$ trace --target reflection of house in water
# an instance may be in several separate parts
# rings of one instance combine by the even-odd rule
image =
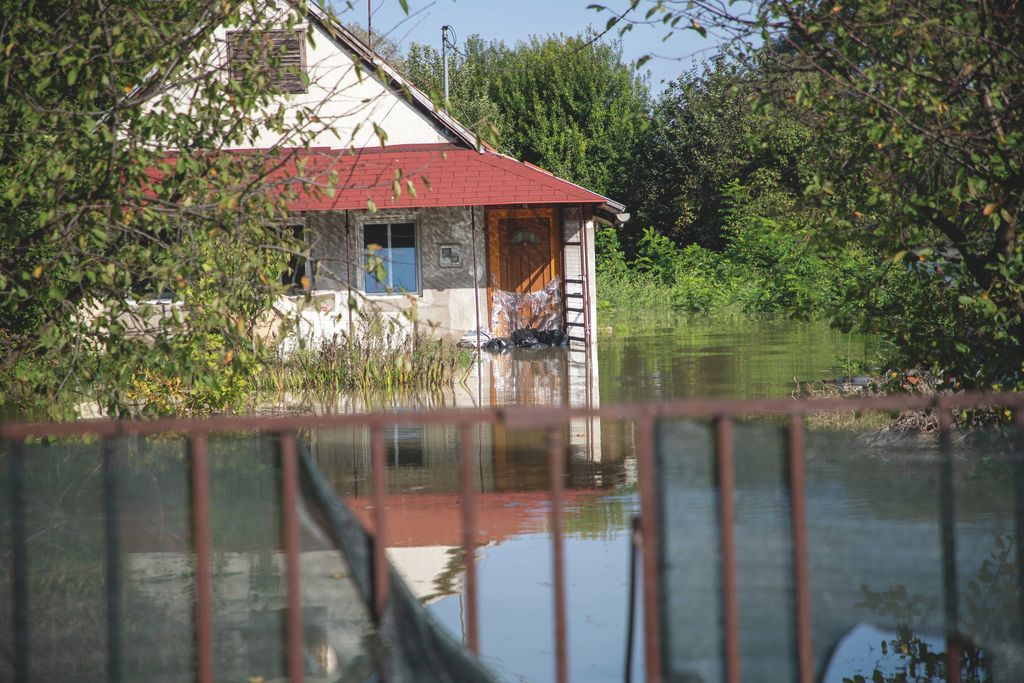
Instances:
[[[462,530],[462,508],[460,494],[408,493],[389,497],[387,518],[389,559],[415,595],[425,603],[460,591],[464,566],[461,552]],[[477,499],[478,546],[489,546],[528,534],[545,532],[548,528],[549,498],[546,492],[536,491],[502,492],[483,492]],[[566,492],[564,506],[569,516],[603,494],[601,490],[590,488],[576,488]],[[347,498],[346,502],[367,528],[373,529],[373,498],[365,497]]]
[[[393,426],[384,432],[389,475],[389,542],[391,559],[421,600],[458,591],[462,562],[457,550],[461,534],[458,428],[444,425]],[[456,388],[397,402],[402,409],[520,405],[583,406],[599,404],[595,350],[552,348],[495,355],[483,354],[475,372]],[[513,429],[486,423],[475,428],[478,479],[480,544],[499,543],[508,538],[546,529],[549,479],[546,432],[535,429]],[[631,431],[618,423],[601,425],[597,419],[579,419],[569,425],[566,462],[568,507],[576,495],[593,497],[596,491],[635,482]],[[368,430],[362,429],[321,430],[311,436],[317,464],[351,506],[369,524],[370,454]]]

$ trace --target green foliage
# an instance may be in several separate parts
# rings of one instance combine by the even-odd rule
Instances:
[[[599,302],[606,310],[642,306],[692,312],[732,309],[755,314],[783,314],[799,317],[834,315],[840,309],[850,315],[862,313],[861,302],[842,299],[849,283],[868,280],[873,272],[873,262],[853,248],[828,260],[812,247],[809,231],[785,212],[784,196],[754,195],[751,190],[734,181],[726,185],[721,229],[728,243],[719,253],[693,243],[681,249],[670,239],[652,228],[646,228],[637,244],[633,260],[624,258],[615,231],[603,231],[598,239]]]
[[[644,231],[638,245],[637,253],[632,263],[632,267],[641,275],[664,284],[670,284],[675,274],[679,253],[675,244],[667,237],[648,227]]]
[[[489,91],[486,56],[488,48],[478,37],[473,36],[465,43],[465,53],[455,52],[449,55],[449,103],[443,102],[443,65],[441,53],[429,45],[414,43],[410,45],[400,65],[406,76],[420,88],[429,93],[437,106],[448,111],[457,119],[490,143],[500,144],[500,132],[505,126],[504,112],[490,96]]]
[[[794,117],[774,117],[767,121],[756,112],[757,100],[766,89],[784,89],[769,74],[744,66],[724,53],[707,65],[705,73],[689,72],[670,83],[654,104],[650,128],[635,140],[627,167],[631,180],[622,197],[633,212],[635,226],[652,225],[681,244],[694,243],[719,250],[729,241],[723,227],[724,209],[729,200],[725,189],[734,180],[758,193],[761,189],[799,196],[806,182],[806,158],[815,153],[817,143],[810,127]],[[627,225],[628,241],[634,242],[637,234]]]
[[[666,117],[668,135],[683,129],[681,137],[684,163],[700,161],[707,146],[692,134],[719,125],[727,130],[744,117],[772,128],[777,123],[804,126],[811,134],[810,152],[799,155],[795,179],[804,187],[798,213],[814,216],[816,247],[838,255],[855,245],[879,264],[893,263],[895,268],[873,267],[874,282],[854,279],[847,295],[868,304],[855,313],[840,309],[838,323],[884,331],[896,344],[904,361],[953,379],[954,385],[970,388],[1024,388],[1024,266],[1019,221],[1024,195],[1024,44],[1024,18],[1016,2],[969,3],[923,2],[909,4],[875,0],[845,5],[789,0],[759,3],[749,17],[734,15],[717,3],[658,0],[644,20],[663,21],[670,30],[678,25],[717,27],[736,37],[734,54],[741,79],[724,73],[725,94],[749,92],[748,82],[769,84],[752,91],[750,117],[722,116],[721,123],[695,119],[702,109],[685,104],[674,108],[680,116]],[[684,231],[704,229],[709,223],[689,220],[691,191],[683,192],[678,215]],[[873,303],[875,289],[895,287],[880,306]],[[715,178],[720,164],[696,175]],[[698,232],[682,233],[686,239],[705,239]],[[658,168],[649,158],[640,160],[647,168]],[[716,83],[717,71],[706,82]]]
[[[611,276],[622,276],[627,270],[626,258],[619,242],[618,234],[615,228],[610,226],[603,226],[596,231],[595,238],[595,249],[597,256],[596,267],[599,273]]]
[[[303,250],[289,230],[278,229],[289,193],[270,189],[264,181],[280,151],[240,156],[218,154],[218,150],[256,147],[257,136],[268,132],[289,139],[289,146],[302,146],[312,133],[311,119],[301,108],[295,121],[285,118],[267,70],[280,65],[280,55],[259,44],[266,63],[251,63],[227,79],[221,71],[220,43],[210,39],[216,26],[251,32],[254,41],[268,29],[294,26],[302,18],[303,5],[285,12],[266,12],[264,0],[241,3],[124,0],[110,3],[3,2],[0,122],[0,339],[0,375],[4,388],[0,403],[6,411],[40,405],[49,414],[86,401],[113,415],[133,411],[139,390],[133,384],[155,368],[165,377],[179,377],[189,393],[198,385],[209,385],[211,403],[221,404],[232,392],[212,369],[228,366],[242,374],[259,353],[253,321],[282,291],[279,278],[283,255]],[[175,303],[145,304],[154,294],[172,298]]]
[[[633,67],[623,62],[620,44],[599,41],[591,34],[572,36],[533,37],[510,47],[501,42],[485,42],[475,35],[468,39],[461,50],[450,57],[451,109],[452,114],[509,153],[598,192],[615,194],[628,181],[621,172],[628,151],[644,127],[648,103],[648,89]],[[403,69],[414,83],[434,94],[435,102],[442,103],[442,66],[440,54],[434,48],[413,43],[407,53]]]
[[[240,410],[249,405],[255,397],[251,379],[266,369],[266,359],[247,354],[245,360],[235,364],[224,353],[224,339],[217,333],[176,339],[168,354],[173,358],[182,359],[177,368],[159,367],[145,367],[132,375],[126,396],[134,405],[134,411],[141,413],[187,415],[201,415],[216,412]]]

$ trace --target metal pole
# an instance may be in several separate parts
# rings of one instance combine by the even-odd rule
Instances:
[[[481,351],[480,330],[479,294],[478,277],[478,267],[476,243],[476,238],[475,207],[471,206],[471,241],[472,247],[474,299],[475,309],[476,343],[477,369],[479,377],[480,369],[479,363]]]
[[[386,507],[387,485],[386,454],[382,428],[378,426],[373,426],[370,433],[371,449],[371,476],[373,484],[374,530],[372,551],[373,563],[374,612],[378,627],[383,621],[389,596],[389,571],[386,553]]]
[[[353,333],[352,306],[352,279],[351,236],[349,210],[345,209],[345,233],[346,273],[346,283],[348,298],[346,302],[346,307],[348,310],[348,325],[350,338]]]
[[[950,408],[939,399],[936,404],[938,415],[940,434],[940,475],[939,488],[940,526],[943,568],[944,597],[946,641],[946,662],[948,683],[961,683],[962,645],[959,628],[958,580],[957,573],[955,530],[955,492],[952,456],[952,416]]]
[[[716,419],[716,443],[718,475],[722,586],[723,596],[723,626],[725,633],[725,683],[739,683],[741,679],[738,590],[736,569],[734,496],[735,484],[733,458],[732,418],[723,416]]]
[[[191,467],[193,540],[196,557],[195,588],[195,621],[197,681],[201,683],[212,683],[214,679],[214,632],[212,578],[212,541],[208,449],[207,434],[197,433],[192,435],[191,446]]]
[[[477,543],[477,507],[474,474],[475,463],[473,437],[474,423],[467,423],[461,426],[459,438],[460,458],[460,479],[462,499],[462,547],[465,570],[465,597],[466,617],[465,621],[466,643],[471,652],[479,656],[478,619],[477,581],[475,561],[475,550]]]
[[[449,70],[447,54],[448,40],[447,33],[450,28],[448,25],[444,25],[441,30],[442,38],[442,51],[443,73],[443,94],[444,98],[443,102],[445,112],[448,113],[449,101]]]
[[[108,681],[112,683],[118,683],[123,679],[121,626],[122,618],[122,585],[120,567],[119,520],[119,504],[112,437],[105,437],[101,443],[103,483],[105,540],[107,628],[107,659]]]
[[[28,574],[25,498],[24,445],[21,440],[14,440],[10,442],[9,473],[11,510],[12,558],[11,570],[12,574],[13,640],[13,664],[14,680],[19,683],[27,683],[30,679],[29,635]]]
[[[1014,412],[1013,438],[1011,442],[1013,446],[1010,454],[1015,505],[1015,538],[1017,567],[1018,619],[1018,642],[1024,641],[1024,408],[1017,408]]]
[[[658,580],[658,525],[659,517],[657,493],[656,456],[657,443],[655,418],[649,413],[644,413],[636,420],[636,452],[640,493],[640,532],[643,592],[642,597],[644,628],[644,644],[645,682],[658,683],[662,680],[661,625],[661,609]]]
[[[367,0],[367,43],[368,47],[372,50],[373,45],[372,28],[372,0]]]
[[[556,682],[565,683],[569,680],[568,659],[564,545],[562,515],[564,480],[565,437],[562,429],[557,426],[551,426],[548,432],[548,446],[551,501],[551,524],[554,582],[555,643],[556,655]]]
[[[798,662],[798,679],[800,683],[813,683],[812,617],[809,578],[808,537],[806,525],[806,494],[805,449],[802,415],[795,413],[790,416],[788,441],[789,451],[789,473],[791,504],[791,518],[794,592]]]
[[[283,432],[279,438],[279,446],[281,463],[282,511],[282,531],[285,554],[287,601],[287,624],[286,635],[287,657],[287,670],[290,683],[302,683],[304,678],[302,605],[300,577],[300,549],[298,509],[299,505],[299,474],[297,442],[295,432]]]

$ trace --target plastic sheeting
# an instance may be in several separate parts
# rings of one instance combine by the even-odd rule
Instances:
[[[547,331],[560,331],[564,328],[561,281],[555,277],[538,292],[520,293],[493,289],[490,331],[494,337],[510,337],[514,331],[524,329]]]

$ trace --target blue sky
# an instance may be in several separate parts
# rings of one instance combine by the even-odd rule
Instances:
[[[602,30],[611,14],[587,9],[588,5],[600,0],[408,0],[411,17],[405,15],[398,0],[370,0],[373,8],[373,26],[403,46],[414,41],[440,47],[440,29],[445,23],[454,26],[460,43],[468,36],[478,34],[486,40],[502,40],[510,44],[534,34],[574,34],[585,30],[588,25]],[[667,81],[712,55],[716,41],[710,34],[706,40],[692,31],[678,32],[662,43],[665,32],[661,27],[637,26],[622,38],[625,58],[636,59],[649,52],[655,55],[642,69],[650,73],[650,82],[654,92],[663,89],[662,81]],[[353,11],[347,11],[345,0],[334,0],[333,5],[345,23],[366,24],[367,0],[352,0]],[[621,10],[627,5],[626,0],[605,0],[604,4]]]

